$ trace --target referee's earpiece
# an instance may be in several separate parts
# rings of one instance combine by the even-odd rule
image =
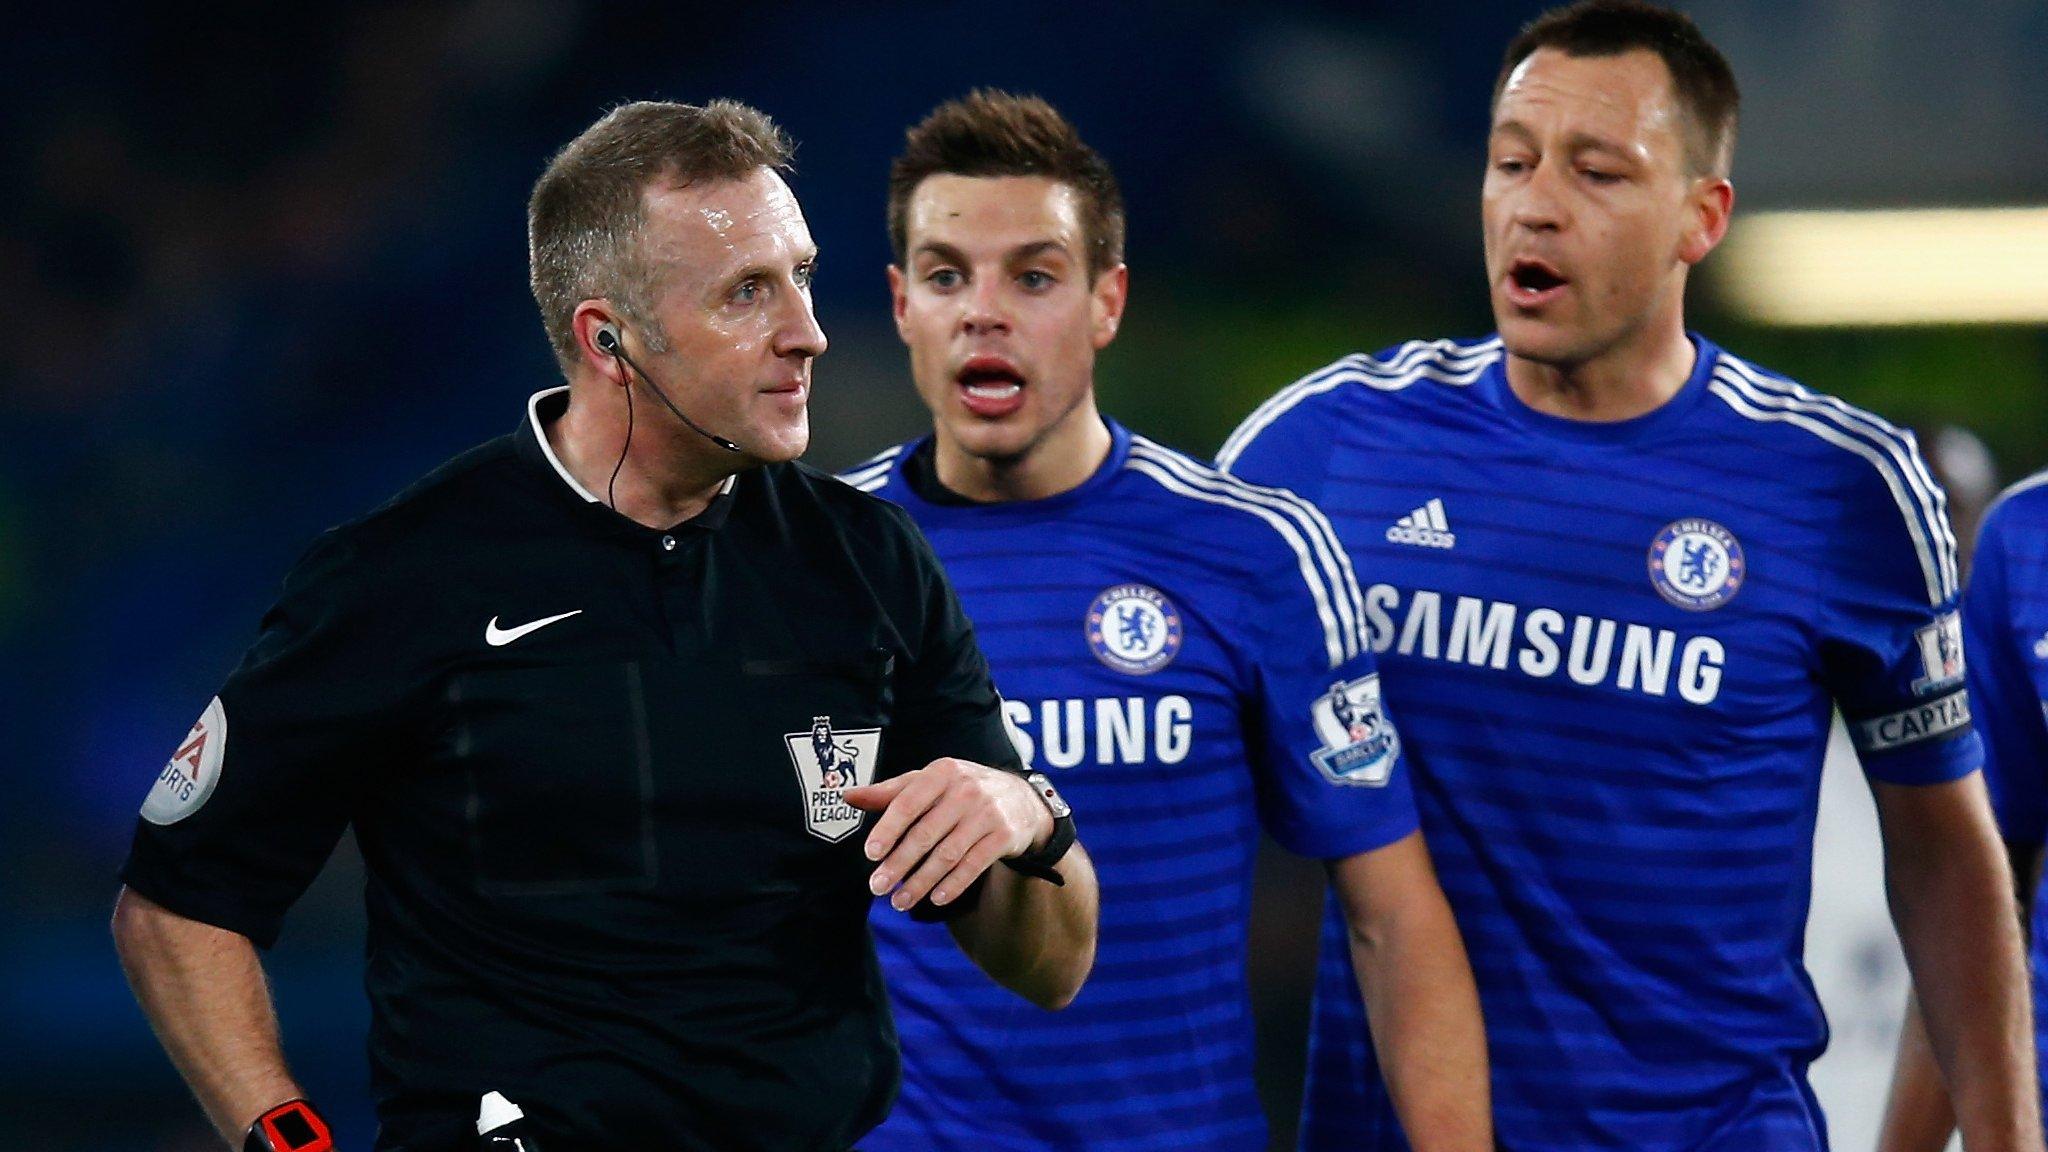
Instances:
[[[628,389],[628,442],[631,434],[630,382],[632,374],[624,370],[629,368],[638,373],[645,384],[680,421],[692,430],[727,451],[736,453],[741,450],[738,444],[731,440],[708,431],[684,414],[667,395],[623,350],[620,329],[613,322],[601,322],[591,337],[594,347],[621,363],[620,386]],[[625,458],[622,449],[621,466]]]

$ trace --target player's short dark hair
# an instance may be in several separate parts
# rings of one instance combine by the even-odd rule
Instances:
[[[1672,78],[1675,94],[1689,121],[1687,161],[1695,174],[1725,175],[1732,161],[1740,104],[1739,89],[1729,62],[1687,15],[1643,0],[1583,0],[1544,13],[1522,29],[1506,50],[1492,97],[1496,107],[1509,77],[1521,63],[1540,49],[1552,48],[1572,57],[1606,57],[1642,49],[1662,58]]]
[[[899,265],[906,261],[909,204],[918,186],[930,176],[945,174],[972,177],[1038,176],[1068,185],[1077,193],[1091,277],[1123,263],[1125,220],[1120,188],[1107,162],[1082,140],[1076,128],[1043,99],[978,88],[966,96],[940,105],[906,133],[905,150],[891,164],[887,218],[894,256]]]
[[[715,100],[703,106],[666,102],[633,102],[616,107],[559,151],[535,184],[528,205],[530,285],[558,361],[567,373],[578,356],[571,322],[577,305],[587,299],[606,297],[639,328],[651,347],[661,351],[665,338],[651,310],[658,287],[658,269],[644,257],[640,241],[645,219],[644,191],[659,180],[677,187],[708,181],[744,179],[760,168],[787,169],[794,149],[789,139],[765,113],[732,100]]]

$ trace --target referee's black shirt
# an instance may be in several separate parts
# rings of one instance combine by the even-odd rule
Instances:
[[[898,1079],[895,1039],[868,936],[864,821],[836,801],[835,782],[889,778],[945,754],[1016,767],[984,660],[927,544],[902,511],[799,464],[745,471],[698,516],[665,532],[641,527],[593,500],[555,460],[538,428],[567,404],[564,388],[535,396],[520,430],[455,458],[377,512],[323,535],[290,574],[256,641],[152,792],[122,879],[171,911],[271,943],[283,916],[352,823],[368,867],[370,1052],[382,1123],[378,1148],[456,1148],[483,1092],[501,1090],[534,1118],[549,1150],[846,1148],[884,1115]]]

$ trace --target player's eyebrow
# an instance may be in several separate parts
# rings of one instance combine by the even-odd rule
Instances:
[[[1514,120],[1508,120],[1495,123],[1489,133],[1489,141],[1502,137],[1510,137],[1521,143],[1534,143],[1535,135],[1526,125]]]
[[[1568,134],[1564,142],[1567,152],[1597,151],[1625,159],[1634,159],[1637,155],[1632,149],[1613,139],[1578,129]],[[1509,120],[1494,124],[1489,138],[1509,137],[1520,143],[1532,145],[1537,144],[1537,135],[1531,128],[1519,121]]]
[[[919,244],[912,253],[912,257],[929,256],[943,262],[963,265],[969,263],[965,254],[950,244],[939,241],[927,241]]]
[[[1023,244],[1005,253],[1003,258],[1006,263],[1011,263],[1028,260],[1048,253],[1071,256],[1067,246],[1062,240],[1047,239]],[[915,256],[929,256],[943,262],[963,265],[971,262],[966,254],[953,246],[941,241],[929,241],[919,244],[911,255]]]
[[[1609,138],[1582,131],[1570,133],[1566,141],[1569,150],[1574,152],[1587,151],[1596,151],[1631,160],[1635,158],[1636,152],[1622,143]]]
[[[1024,261],[1046,254],[1071,255],[1063,241],[1052,239],[1048,239],[1021,245],[1011,251],[1006,258],[1010,263]]]

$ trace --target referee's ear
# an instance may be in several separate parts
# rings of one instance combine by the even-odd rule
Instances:
[[[1118,332],[1128,299],[1128,266],[1121,263],[1095,276],[1091,291],[1092,343],[1097,352],[1104,349],[1114,340]]]
[[[619,319],[609,311],[609,301],[594,298],[580,302],[572,314],[571,328],[576,340],[579,364],[587,373],[607,382],[622,385],[627,383],[619,356],[605,349],[599,342],[598,334],[601,329],[610,329],[615,340],[623,342],[626,338],[626,329]]]

